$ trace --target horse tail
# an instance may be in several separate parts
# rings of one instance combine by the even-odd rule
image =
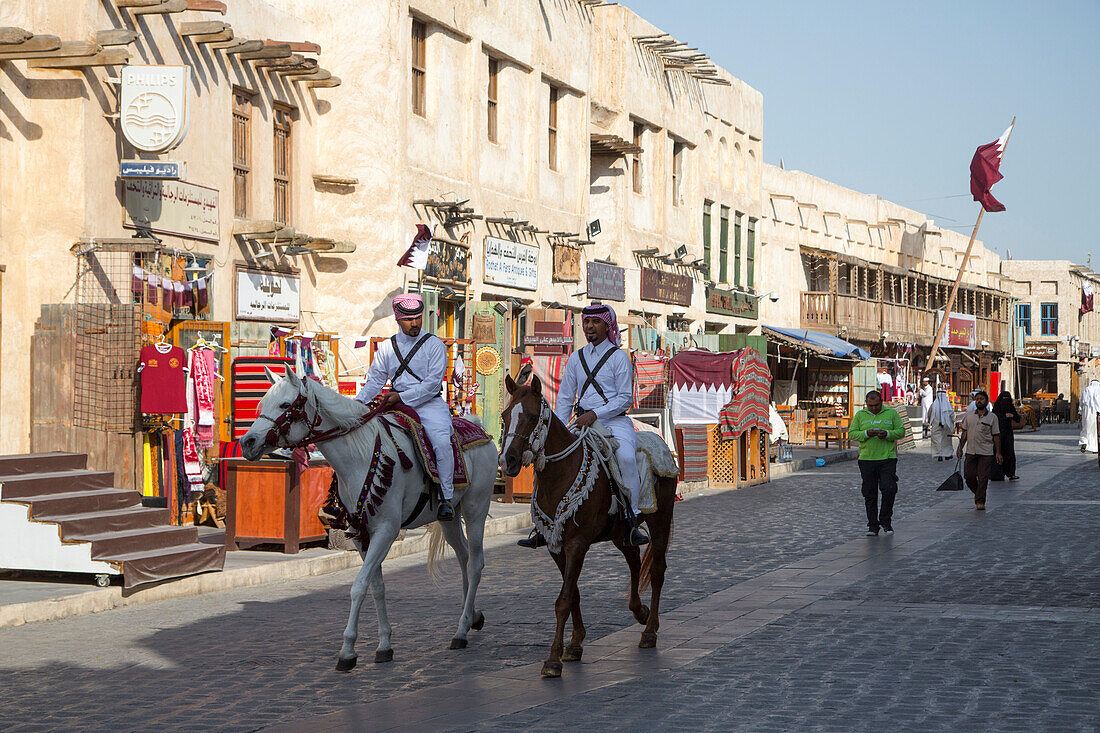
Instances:
[[[647,544],[642,557],[639,574],[639,592],[643,592],[649,588],[651,583],[651,573],[654,560],[654,548],[659,542],[661,546],[660,551],[663,555],[671,544],[673,533],[673,519],[672,514],[674,505],[677,482],[658,479],[657,483],[658,489],[669,484],[673,494],[667,498],[661,496],[657,496],[658,512],[667,511],[669,515],[667,521],[667,536],[662,539],[656,535],[661,531],[659,521],[651,530],[651,542]]]
[[[443,557],[447,544],[445,540],[441,526],[438,522],[432,522],[427,529],[429,540],[427,563],[427,570],[430,578],[434,580],[438,577],[439,573],[438,563]]]

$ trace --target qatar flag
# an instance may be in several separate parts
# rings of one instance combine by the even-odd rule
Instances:
[[[980,202],[986,212],[997,212],[1005,210],[1005,206],[995,199],[991,193],[992,186],[1003,178],[999,171],[1004,149],[1013,127],[1014,123],[996,141],[978,147],[975,153],[970,166],[971,174],[971,192],[975,201]]]
[[[1086,282],[1082,287],[1082,292],[1081,305],[1079,310],[1080,316],[1093,311],[1094,297],[1093,287],[1091,283]]]
[[[428,225],[417,224],[417,232],[411,245],[398,262],[398,266],[406,266],[418,270],[425,269],[432,237],[432,230]]]

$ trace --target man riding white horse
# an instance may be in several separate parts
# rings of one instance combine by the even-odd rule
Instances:
[[[557,396],[556,415],[567,425],[573,417],[576,429],[591,427],[597,420],[613,434],[618,443],[616,455],[625,491],[629,493],[630,508],[624,513],[631,527],[628,540],[630,545],[639,546],[649,543],[649,538],[638,524],[640,483],[636,460],[636,442],[633,422],[625,413],[632,403],[633,371],[628,354],[622,349],[616,314],[612,308],[603,304],[592,304],[582,310],[582,325],[588,344],[570,355]],[[546,540],[537,532],[525,540],[520,540],[519,544],[526,547],[537,547],[546,544]]]
[[[384,405],[388,408],[402,403],[415,410],[427,434],[435,455],[442,497],[435,515],[439,521],[451,521],[455,515],[452,507],[454,470],[451,440],[453,429],[450,408],[442,396],[441,387],[445,377],[447,362],[446,348],[442,340],[433,334],[422,332],[424,305],[422,297],[416,293],[395,296],[391,305],[401,332],[381,343],[368,371],[366,382],[355,398],[366,405],[378,396],[388,381],[391,385],[391,391],[386,395]]]

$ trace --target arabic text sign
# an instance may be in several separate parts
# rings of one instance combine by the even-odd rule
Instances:
[[[485,248],[484,277],[485,282],[526,290],[536,290],[538,283],[538,267],[539,247],[505,240],[493,237],[485,237]]]
[[[941,345],[947,347],[969,349],[977,349],[978,345],[976,316],[952,312],[949,317]],[[937,311],[937,324],[943,317],[943,311]]]
[[[177,161],[156,161],[134,160],[122,160],[120,164],[120,178],[174,179],[181,179],[186,177],[184,163]]]
[[[128,228],[147,228],[154,232],[214,242],[218,242],[220,238],[219,211],[219,192],[215,189],[199,186],[181,181],[127,179],[122,182],[124,195],[125,215],[124,226]]]
[[[609,264],[597,262],[588,262],[587,267],[587,277],[586,284],[587,296],[592,299],[616,301],[621,302],[625,301],[625,270],[621,267]]]
[[[281,273],[237,269],[236,276],[237,280],[236,297],[236,317],[240,320],[254,320],[288,322],[297,322],[299,318],[299,276]]]
[[[641,272],[641,299],[651,301],[690,307],[693,287],[693,282],[690,277],[670,272],[642,267]]]

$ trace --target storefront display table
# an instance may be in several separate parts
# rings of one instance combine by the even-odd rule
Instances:
[[[227,480],[226,539],[227,549],[236,550],[266,543],[282,545],[285,554],[297,554],[302,543],[326,540],[327,534],[318,517],[318,510],[325,501],[333,472],[326,463],[316,462],[300,474],[293,460],[265,459],[253,463],[241,458],[225,459]]]

